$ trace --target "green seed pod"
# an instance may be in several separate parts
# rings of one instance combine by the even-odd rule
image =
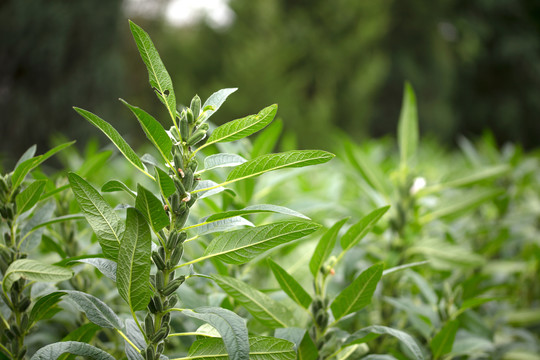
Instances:
[[[20,326],[23,332],[27,330],[29,323],[29,317],[27,313],[24,313],[21,318]]]
[[[164,314],[161,321],[162,321],[162,327],[163,327],[165,323],[168,326],[170,322],[171,316],[170,312],[168,312]]]
[[[184,179],[183,177],[182,182],[184,187],[187,191],[191,191],[192,190],[193,182],[193,171],[190,169],[186,169]]]
[[[161,355],[163,353],[165,344],[162,342],[157,345],[156,356],[159,360],[159,355]]]
[[[153,295],[154,304],[157,311],[158,312],[162,312],[163,310],[163,304],[161,299],[160,296],[156,295],[154,297]]]
[[[175,277],[175,270],[172,270],[169,274],[168,278],[169,282],[173,281]]]
[[[328,324],[328,316],[327,312],[323,309],[320,309],[317,313],[315,319],[315,320],[317,324],[321,329],[325,329]]]
[[[156,287],[158,290],[162,290],[163,289],[165,285],[164,284],[164,275],[162,271],[158,271],[156,274]]]
[[[4,335],[11,341],[13,341],[16,337],[14,333],[9,329],[5,329],[4,331]]]
[[[191,195],[191,199],[187,202],[187,206],[190,207],[192,207],[194,205],[198,198],[198,193],[195,193]],[[195,181],[194,184],[194,188],[195,188],[198,182],[199,181]]]
[[[16,324],[12,324],[10,328],[13,333],[14,333],[16,337],[20,337],[21,336],[21,332],[19,328]]]
[[[189,129],[188,120],[184,117],[182,118],[181,118],[179,126],[180,130],[181,138],[182,136],[182,141],[187,141],[187,140],[189,137]]]
[[[7,214],[7,210],[4,206],[0,207],[0,216],[1,214],[2,218],[7,219],[8,215],[7,217],[8,212]]]
[[[23,346],[18,353],[17,358],[18,359],[23,359],[27,351],[27,347],[25,346]]]
[[[193,146],[195,145],[205,138],[206,134],[206,131],[202,130],[198,130],[192,135],[191,135],[186,143],[187,146]]]
[[[24,297],[19,303],[17,306],[18,311],[21,312],[21,313],[26,311],[30,305],[31,303],[31,299],[28,297]]]
[[[171,294],[166,301],[166,304],[168,309],[172,308],[178,303],[179,299],[177,295],[175,294]]]
[[[167,268],[163,259],[158,253],[154,251],[151,256],[154,263],[159,270],[163,270]]]
[[[180,243],[184,243],[187,238],[187,233],[184,231],[183,231],[179,233],[178,242]]]
[[[178,278],[172,281],[167,285],[163,291],[164,296],[168,296],[175,292],[183,283],[185,280],[185,275],[184,277],[183,275]]]
[[[168,334],[167,332],[167,328],[165,327],[166,328],[162,328],[155,333],[151,340],[152,343],[157,343],[161,341],[166,338]]]
[[[158,249],[158,253],[162,259],[165,259],[166,257],[165,248],[162,246],[161,245]]]
[[[194,115],[192,110],[190,109],[192,108],[187,108],[186,111],[186,119],[189,124],[193,124],[194,122]]]
[[[179,236],[178,232],[174,231],[169,235],[169,237],[166,244],[168,249],[172,249],[176,247],[178,243],[179,237]]]
[[[175,249],[173,249],[171,256],[171,261],[174,265],[178,264],[178,263],[182,257],[184,251],[184,247],[183,244],[179,244]]]
[[[183,228],[188,218],[189,214],[189,207],[188,209],[186,205],[186,210],[180,215],[176,218],[175,226],[178,228]],[[185,206],[185,203],[182,204]]]
[[[178,193],[175,192],[170,198],[171,207],[173,212],[178,212],[180,204],[180,198],[178,194]]]
[[[184,169],[184,166],[181,154],[180,154],[177,152],[174,156],[174,165],[176,170],[179,169]]]
[[[152,315],[148,314],[147,314],[144,320],[144,327],[146,335],[149,338],[153,336],[154,334],[154,323],[152,317]]]
[[[311,310],[313,314],[317,314],[319,310],[324,309],[324,304],[323,300],[319,297],[316,297],[313,301],[311,305]]]
[[[182,181],[175,177],[174,179],[173,179],[178,193],[179,195],[179,197],[183,197],[186,192],[186,190],[184,186]],[[184,179],[185,181],[185,178]]]
[[[154,349],[152,344],[151,344],[149,345],[148,345],[145,352],[146,352],[146,359],[149,360],[154,360],[155,358],[155,354]]]
[[[190,104],[190,108],[192,111],[194,120],[197,120],[200,114],[201,108],[201,100],[199,96],[197,95],[195,95],[192,99],[192,100]]]
[[[154,298],[151,298],[147,306],[147,307],[150,312],[150,313],[155,314],[158,312],[154,302],[153,299]]]

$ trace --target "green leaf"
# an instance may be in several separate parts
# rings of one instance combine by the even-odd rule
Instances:
[[[99,299],[89,294],[73,290],[63,290],[59,292],[63,294],[70,300],[75,303],[80,310],[84,312],[89,320],[97,325],[106,328],[111,328],[122,329],[122,325],[120,319],[109,306]]]
[[[227,178],[227,183],[253,177],[258,176],[266,172],[287,168],[296,167],[301,167],[325,163],[332,159],[335,155],[324,151],[316,150],[294,150],[288,152],[264,155],[249,161],[233,169],[229,174]]]
[[[70,146],[76,142],[72,141],[57,146],[42,155],[23,161],[14,171],[11,179],[12,183],[12,189],[17,189],[24,180],[24,179],[29,172],[36,167],[58,152]]]
[[[206,146],[220,142],[228,142],[238,140],[248,136],[262,129],[272,121],[277,111],[277,105],[275,104],[262,110],[256,115],[250,115],[246,117],[228,122],[220,126],[214,130],[205,145]]]
[[[486,189],[484,190],[476,190],[460,196],[454,196],[436,209],[435,210],[424,215],[419,218],[419,223],[423,225],[437,219],[446,218],[455,218],[472,209],[505,193],[503,189]]]
[[[143,110],[137,107],[133,106],[129,104],[125,101],[121,99],[121,100],[134,114],[137,118],[146,135],[160,153],[165,161],[167,160],[171,150],[172,146],[172,140],[167,134],[165,130],[159,122],[153,117],[149,114]]]
[[[14,168],[14,170],[22,163],[27,160],[33,158],[35,154],[37,146],[34,144],[28,148],[18,160]]]
[[[402,106],[398,126],[398,139],[400,152],[401,164],[406,165],[416,152],[419,137],[418,130],[418,120],[416,102],[416,98],[412,86],[407,82],[405,85]]]
[[[296,280],[280,266],[276,263],[270,259],[268,259],[268,262],[272,271],[282,290],[292,299],[301,306],[307,309],[312,302],[312,298]]]
[[[221,288],[229,295],[245,307],[252,316],[262,323],[270,327],[287,327],[293,325],[294,315],[281,303],[274,300],[267,295],[261,292],[239,280],[231,277],[215,274],[212,277]]]
[[[344,251],[347,251],[356,245],[368,233],[379,220],[388,210],[391,206],[384,206],[373,211],[364,217],[357,223],[350,227],[340,240],[341,246]]]
[[[205,220],[201,223],[190,227],[191,228],[195,227],[196,232],[199,236],[208,234],[216,232],[222,232],[231,230],[236,228],[241,227],[247,226],[254,227],[253,223],[239,216],[228,218],[212,221]]]
[[[291,220],[279,222],[247,229],[244,229],[228,232],[214,239],[208,246],[203,257],[196,260],[197,261],[213,257],[229,264],[242,264],[247,262],[262,253],[274,247],[308,235],[320,228],[320,225],[312,222]]]
[[[485,297],[481,297],[477,298],[474,298],[468,299],[464,301],[459,309],[459,310],[452,314],[452,318],[456,318],[460,315],[467,310],[472,308],[477,307],[485,303],[493,301],[499,300],[502,298],[494,297],[487,298]]]
[[[266,127],[257,137],[253,142],[253,147],[251,153],[251,158],[255,158],[259,156],[264,154],[271,153],[274,149],[277,143],[283,127],[283,123],[280,118]]]
[[[385,276],[392,273],[414,267],[422,265],[429,263],[429,261],[425,260],[427,261],[412,262],[414,263],[405,264],[386,269],[383,272],[382,276]]]
[[[167,198],[176,192],[176,188],[175,187],[174,182],[168,174],[164,171],[158,167],[155,167],[156,174],[156,178],[161,191],[163,195]]]
[[[371,302],[371,298],[382,275],[383,265],[381,264],[375,264],[361,273],[350,285],[339,293],[330,306],[333,314],[336,320],[340,319],[344,316],[360,310]]]
[[[73,173],[69,173],[68,178],[76,199],[83,213],[96,235],[105,255],[109,258],[116,260],[118,256],[118,251],[123,234],[125,229],[124,224],[117,215],[116,213],[103,198],[96,189],[79,176]]]
[[[124,331],[127,338],[130,342],[124,339],[124,347],[127,360],[143,360],[138,350],[137,349],[144,349],[148,346],[145,339],[145,335],[143,335],[136,322],[132,319],[127,318],[125,321]],[[136,349],[132,346],[135,345]]]
[[[230,167],[234,167],[239,165],[247,161],[247,160],[240,156],[235,154],[221,153],[220,154],[216,154],[208,156],[204,160],[204,169],[197,172],[200,173],[218,168]]]
[[[210,116],[218,110],[225,101],[229,95],[235,92],[239,88],[226,88],[218,91],[212,94],[206,101],[201,108],[204,109],[208,107],[213,107],[205,111],[203,116],[203,121],[207,120]]]
[[[159,199],[154,196],[151,192],[142,186],[143,185],[137,184],[137,194],[135,207],[139,210],[153,228],[155,232],[159,232],[165,226],[169,225],[170,221],[168,216],[164,209],[163,205]]]
[[[75,260],[81,263],[85,263],[93,266],[101,272],[101,273],[115,282],[116,282],[117,270],[117,262],[109,259],[103,258],[89,258],[85,259]]]
[[[329,257],[331,253],[334,248],[337,238],[339,232],[342,227],[348,220],[347,218],[341,220],[336,223],[323,235],[318,243],[316,248],[311,258],[309,265],[312,275],[316,277],[324,262]]]
[[[148,304],[151,294],[149,282],[151,263],[150,252],[151,254],[151,232],[145,219],[135,208],[127,208],[126,229],[120,247],[118,256],[117,277],[117,287],[120,295],[128,304],[133,311],[144,310]]]
[[[232,311],[226,309],[213,307],[200,307],[193,310],[184,310],[183,314],[196,319],[202,320],[213,326],[220,334],[230,359],[235,360],[249,360],[249,348],[248,331],[246,325],[245,320],[240,317]]]
[[[29,319],[30,325],[41,320],[49,319],[61,310],[56,305],[61,301],[61,297],[65,294],[60,292],[54,292],[49,294],[48,294],[41,297],[35,302],[30,313]]]
[[[12,284],[21,277],[32,281],[43,282],[57,282],[70,279],[73,275],[73,272],[69,269],[58,266],[46,264],[35,260],[25,259],[22,259],[12,262],[5,272],[2,283],[2,287],[5,293],[10,289]]]
[[[158,98],[165,104],[168,109],[170,116],[174,119],[176,115],[176,100],[172,81],[152,41],[149,36],[141,27],[130,21],[130,28],[141,57],[147,68],[149,76],[149,83],[156,91]]]
[[[101,328],[93,323],[86,323],[71,332],[62,339],[63,342],[68,341],[77,341],[85,343],[89,343],[95,335]],[[76,359],[75,355],[71,354],[71,355],[64,354],[57,359],[62,360],[74,360]]]
[[[102,192],[109,192],[124,191],[131,196],[131,197],[136,198],[137,194],[132,190],[125,184],[122,182],[118,180],[109,180],[102,186],[101,191]]]
[[[29,210],[39,201],[40,197],[43,192],[47,180],[37,180],[32,183],[24,190],[16,196],[17,213],[21,214]]]
[[[80,214],[74,214],[70,215],[66,215],[46,220],[46,221],[41,222],[33,227],[31,228],[30,232],[32,232],[40,228],[53,224],[72,220],[80,220],[85,218],[84,215]]]
[[[269,337],[264,337],[258,336],[249,338],[249,360],[293,360],[297,357],[294,348],[294,344],[286,340]],[[218,338],[203,338],[194,342],[190,348],[187,359],[210,360],[227,359],[228,357],[226,349],[222,340]]]
[[[149,176],[153,178],[152,176],[148,174],[144,165],[138,156],[122,137],[115,128],[105,121],[96,115],[88,111],[75,107],[74,108],[77,112],[95,126],[103,132],[113,143],[125,157],[129,162],[142,172]]]
[[[63,342],[59,342],[47,345],[38,350],[32,357],[30,360],[57,360],[62,354],[67,353],[91,358],[97,360],[115,360],[114,357],[102,350],[86,343],[74,341],[67,341]]]
[[[212,215],[207,218],[206,221],[214,221],[233,217],[259,213],[265,213],[270,212],[293,216],[305,219],[310,220],[307,216],[288,208],[280,206],[268,204],[259,204],[257,205],[252,205],[244,208],[240,210],[233,210],[225,212]]]
[[[384,326],[374,325],[359,330],[348,337],[345,341],[344,346],[348,346],[363,343],[374,339],[382,335],[389,335],[398,339],[410,352],[414,357],[414,359],[420,360],[424,359],[421,349],[413,338],[405,332]]]
[[[316,346],[308,332],[306,331],[302,340],[298,348],[298,360],[317,360],[319,355],[318,350]]]
[[[448,321],[432,339],[430,345],[432,352],[433,359],[437,359],[450,352],[452,348],[457,331],[459,327],[459,321],[455,320],[450,320],[452,321]]]

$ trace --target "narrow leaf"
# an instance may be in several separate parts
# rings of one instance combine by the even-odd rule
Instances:
[[[63,294],[70,300],[82,311],[84,312],[89,320],[97,325],[107,328],[111,328],[122,329],[122,325],[120,319],[116,314],[109,306],[99,299],[89,294],[73,290],[63,290],[59,292]]]
[[[174,182],[168,174],[164,171],[158,167],[156,166],[155,168],[157,181],[163,195],[167,198],[173,194],[175,193],[176,189],[174,183]]]
[[[14,170],[17,169],[18,166],[25,161],[34,157],[36,151],[37,145],[36,147],[36,143],[28,148],[18,160],[14,168]]]
[[[220,275],[213,275],[212,277],[223,290],[246,308],[251,315],[263,324],[272,327],[287,327],[293,325],[294,315],[285,306],[269,297],[269,296],[261,292],[241,281],[231,277]]]
[[[293,360],[297,357],[294,350],[294,346],[291,342],[281,339],[257,336],[249,338],[249,359],[254,360]],[[196,341],[191,346],[187,359],[210,360],[216,360],[229,358],[224,344],[222,340],[218,338],[204,338]]]
[[[213,326],[220,334],[230,359],[233,360],[249,360],[249,348],[248,331],[246,325],[245,320],[240,317],[236,314],[229,310],[221,308],[209,307],[200,307],[193,310],[184,310],[183,314],[196,319],[202,320]]]
[[[116,282],[117,266],[117,262],[109,259],[101,258],[90,258],[86,259],[75,260],[78,262],[85,263],[93,266],[101,272],[101,273],[115,282]]]
[[[308,332],[306,331],[302,340],[298,348],[298,360],[317,360],[319,355],[318,350],[316,346]]]
[[[253,223],[239,216],[227,218],[220,220],[210,221],[206,219],[201,224],[197,224],[196,228],[196,232],[199,236],[217,232],[222,232],[227,231],[241,227],[247,226],[254,227]]]
[[[16,196],[17,213],[21,214],[29,210],[38,202],[46,184],[48,180],[37,180],[32,183],[24,190]]]
[[[145,167],[138,156],[122,137],[115,128],[105,121],[96,115],[88,111],[75,107],[74,109],[82,116],[99,129],[108,137],[125,157],[129,162],[142,172],[148,175]]]
[[[168,159],[172,146],[172,140],[167,134],[165,130],[159,122],[153,117],[149,114],[143,110],[137,107],[133,106],[129,104],[125,101],[121,99],[121,100],[133,113],[137,118],[146,135],[160,153],[164,160]]]
[[[416,103],[416,98],[412,86],[407,82],[405,85],[402,106],[398,126],[398,139],[400,151],[401,164],[405,166],[410,159],[415,153],[418,145],[418,121]]]
[[[263,130],[257,137],[254,141],[251,153],[251,157],[254,158],[264,154],[271,153],[274,149],[277,143],[283,127],[283,122],[279,119],[274,121]]]
[[[266,172],[281,169],[295,167],[300,167],[319,164],[327,162],[332,159],[335,155],[324,151],[316,150],[294,150],[288,152],[264,155],[249,161],[233,169],[227,178],[227,182],[236,181],[252,177],[258,176]]]
[[[332,312],[336,320],[338,320],[344,316],[360,310],[370,303],[373,294],[382,275],[383,265],[381,264],[375,264],[361,273],[348,287],[341,291],[337,297],[333,301],[331,305]]]
[[[51,344],[44,346],[35,353],[30,360],[56,360],[63,354],[68,353],[91,358],[97,360],[115,360],[113,356],[102,350],[86,343],[74,341],[65,341]]]
[[[60,308],[56,306],[61,300],[61,297],[65,294],[58,292],[54,292],[49,294],[48,294],[41,297],[35,302],[30,313],[29,320],[31,324],[42,320],[51,318],[55,314],[60,311]]]
[[[149,227],[144,217],[135,208],[127,208],[126,229],[119,249],[117,273],[117,287],[120,295],[128,304],[133,311],[144,310],[148,304],[151,294],[149,284],[151,261],[150,255],[151,251],[151,236]]]
[[[239,119],[228,122],[215,129],[209,138],[205,146],[220,142],[228,142],[238,140],[248,136],[262,129],[272,121],[277,111],[277,105],[274,104],[262,110],[256,115],[252,115]]]
[[[172,118],[176,117],[176,101],[172,81],[152,41],[149,36],[141,27],[130,21],[130,28],[141,57],[147,68],[149,76],[149,84],[156,90],[158,98],[165,104]]]
[[[216,154],[208,156],[204,160],[204,169],[197,172],[200,173],[218,168],[230,167],[234,167],[239,165],[247,161],[247,160],[240,156],[235,154],[222,153]]]
[[[109,180],[102,186],[101,191],[104,192],[109,192],[124,191],[131,196],[131,197],[136,198],[137,194],[132,190],[125,184],[122,182],[118,180]]]
[[[344,346],[349,346],[354,344],[358,344],[366,342],[376,338],[382,335],[389,335],[398,339],[410,352],[414,357],[414,359],[423,360],[424,357],[421,349],[413,338],[405,332],[384,326],[374,325],[357,331],[348,337],[345,341]]]
[[[448,321],[432,339],[430,345],[432,352],[433,359],[437,359],[450,352],[452,348],[459,325],[459,321],[455,320],[450,320],[452,321]]]
[[[25,259],[21,259],[13,262],[10,265],[5,271],[2,286],[5,293],[10,289],[12,284],[21,277],[32,281],[43,282],[57,282],[70,279],[73,275],[73,272],[69,269],[58,266],[46,264],[35,260]]]
[[[360,220],[359,222],[350,227],[340,240],[342,249],[346,251],[353,247],[368,233],[379,220],[388,210],[391,206],[384,206],[373,211]]]
[[[203,256],[200,260],[213,257],[229,264],[242,264],[247,262],[262,253],[274,247],[308,235],[320,228],[320,225],[311,222],[294,220],[292,221],[284,221],[252,228],[233,231],[223,234],[212,241],[207,248]]]
[[[268,204],[260,204],[256,205],[252,205],[240,210],[233,210],[225,212],[212,215],[207,218],[206,221],[212,221],[224,219],[233,217],[259,213],[265,213],[270,212],[293,216],[305,219],[310,220],[308,217],[298,212],[288,208],[280,206]]]
[[[202,109],[209,107],[212,107],[212,109],[206,110],[203,115],[203,121],[207,120],[210,116],[218,110],[225,101],[229,95],[235,92],[238,88],[226,88],[218,91],[212,94],[206,101],[203,105]]]
[[[354,153],[353,144],[349,142],[345,142],[345,151],[349,161],[371,188],[375,189],[381,194],[387,196],[392,193],[392,186],[388,179],[380,169],[378,164],[371,161],[367,155],[363,154],[358,156]]]
[[[328,257],[329,257],[331,253],[334,248],[337,238],[339,232],[343,225],[347,222],[348,218],[346,218],[341,220],[336,223],[323,235],[318,243],[316,248],[311,258],[309,265],[312,274],[315,278],[319,271]]]
[[[76,199],[80,207],[88,222],[94,231],[103,250],[103,253],[109,258],[116,260],[118,255],[118,251],[125,227],[123,222],[119,218],[116,213],[103,198],[96,189],[79,176],[73,173],[69,173],[68,178]]]
[[[307,309],[312,302],[312,298],[296,280],[280,266],[276,263],[270,259],[268,259],[268,262],[272,271],[282,290],[292,299],[298,304],[304,308]]]
[[[137,194],[135,207],[139,210],[153,228],[155,232],[159,232],[162,228],[170,224],[169,218],[164,209],[163,205],[160,200],[154,196],[152,192],[143,187],[142,185],[138,184],[137,189]]]
[[[92,323],[87,323],[77,328],[71,332],[62,339],[63,342],[68,341],[76,341],[85,343],[89,343],[93,338],[97,332],[102,329],[100,327]],[[71,355],[65,354],[57,358],[60,360],[75,360],[76,356],[72,354]]]

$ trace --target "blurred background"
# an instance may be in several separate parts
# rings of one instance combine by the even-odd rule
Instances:
[[[498,143],[515,142],[532,149],[540,144],[540,2],[535,0],[441,0],[437,1],[359,0],[260,0],[89,0],[73,1],[51,0],[2,0],[0,6],[0,161],[10,163],[32,144],[38,143],[38,153],[43,153],[50,145],[51,135],[60,133],[83,144],[98,132],[72,110],[74,105],[92,111],[111,123],[136,147],[145,137],[128,110],[116,100],[121,97],[159,117],[163,115],[161,106],[149,87],[146,71],[129,32],[128,19],[135,21],[151,35],[173,80],[178,101],[187,105],[196,92],[204,100],[214,91],[226,87],[240,88],[213,119],[218,123],[254,113],[271,103],[277,103],[287,132],[294,135],[299,148],[331,148],[336,138],[329,129],[341,129],[356,141],[395,133],[405,80],[410,81],[417,93],[421,132],[451,148],[461,135],[473,138],[486,131],[491,131]]]

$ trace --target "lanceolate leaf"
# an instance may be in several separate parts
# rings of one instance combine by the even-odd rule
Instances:
[[[148,304],[151,294],[150,292],[149,281],[151,262],[150,254],[151,250],[151,236],[149,227],[144,217],[134,208],[127,208],[126,229],[121,243],[118,257],[117,278],[117,285],[120,296],[125,300],[133,311],[144,310]]]
[[[270,259],[268,259],[268,262],[272,271],[282,290],[292,299],[301,306],[307,309],[312,302],[312,298],[296,280],[280,266],[276,263]]]
[[[210,243],[205,252],[203,257],[196,261],[213,257],[229,264],[242,264],[254,258],[258,255],[274,247],[310,234],[320,228],[318,224],[306,221],[294,221],[284,221],[252,228],[239,230],[228,232],[216,238]]]
[[[285,168],[300,167],[319,164],[327,162],[332,159],[335,155],[324,151],[316,150],[296,150],[288,152],[264,155],[240,165],[232,170],[227,178],[227,182],[236,181],[252,177],[258,176],[266,172]]]
[[[47,180],[37,180],[32,183],[24,190],[16,196],[17,213],[21,214],[29,210],[38,202],[46,184]]]
[[[70,300],[75,303],[80,310],[84,312],[89,320],[97,325],[107,328],[111,328],[121,329],[122,325],[120,319],[111,308],[99,299],[91,295],[79,291],[69,290],[59,291]]]
[[[323,235],[318,243],[313,255],[310,261],[309,265],[312,275],[315,277],[324,263],[331,253],[335,245],[339,231],[343,225],[347,222],[348,218],[346,218],[341,220],[336,223]]]
[[[158,167],[156,165],[155,169],[156,173],[156,178],[163,195],[167,198],[173,194],[176,190],[175,187],[174,182],[168,174],[164,171]]]
[[[3,290],[6,292],[10,289],[13,282],[22,277],[33,281],[42,282],[57,282],[70,279],[73,275],[73,272],[69,269],[58,266],[46,264],[35,260],[25,259],[21,259],[13,262],[11,264],[5,271],[2,283]]]
[[[398,138],[402,165],[406,165],[410,158],[415,154],[418,143],[418,121],[416,103],[416,98],[412,86],[408,83],[406,83],[404,89],[403,101],[398,126]]]
[[[350,346],[350,345],[363,343],[374,339],[382,335],[389,335],[398,339],[410,352],[414,357],[414,359],[423,360],[424,358],[423,354],[420,348],[413,338],[405,332],[384,326],[374,325],[362,329],[354,333],[345,340],[344,346]]]
[[[273,152],[274,149],[277,143],[283,127],[283,123],[280,119],[275,120],[263,130],[257,137],[253,142],[253,146],[251,154],[251,158],[255,158],[261,155]]]
[[[34,144],[27,149],[19,159],[16,164],[14,168],[14,170],[17,169],[18,166],[25,161],[33,157],[34,157],[36,150],[37,147],[36,144]]]
[[[431,342],[430,347],[432,351],[433,359],[438,359],[444,355],[449,353],[452,349],[456,334],[459,327],[459,320],[451,320],[445,324],[439,332],[432,338]]]
[[[272,327],[287,327],[293,325],[294,315],[282,304],[274,300],[267,295],[261,292],[241,281],[231,277],[220,275],[213,275],[212,277],[221,288],[249,311],[251,315],[265,325]]]
[[[235,154],[222,153],[216,154],[208,156],[204,160],[204,169],[197,172],[201,173],[210,170],[217,168],[230,167],[234,167],[239,165],[247,161],[247,160],[240,156]]]
[[[165,161],[168,157],[172,147],[172,141],[160,123],[149,114],[143,110],[137,107],[133,106],[129,104],[123,100],[121,100],[134,114],[137,118],[148,138],[153,144],[160,153]]]
[[[214,130],[208,140],[205,146],[220,142],[228,142],[238,140],[248,136],[262,129],[272,121],[277,111],[277,105],[274,104],[262,110],[256,115],[251,115],[244,118],[235,120],[228,122]]]
[[[154,230],[155,232],[159,232],[161,229],[169,224],[169,218],[166,213],[161,202],[148,190],[142,186],[143,185],[138,184],[137,189],[136,208],[140,211],[147,220]]]
[[[286,340],[269,337],[258,337],[249,337],[249,359],[256,360],[293,360],[297,357],[294,348],[294,344]],[[203,338],[194,342],[189,351],[188,358],[203,360],[214,360],[227,359],[228,355],[226,349],[222,340],[218,338]]]
[[[140,55],[148,70],[150,84],[156,91],[159,98],[167,107],[171,117],[174,118],[176,115],[176,101],[172,81],[152,41],[149,36],[144,30],[134,23],[130,21],[130,25],[131,31],[139,51]]]
[[[227,98],[231,94],[235,92],[238,88],[226,88],[218,91],[212,94],[206,101],[201,108],[203,109],[211,105],[212,110],[207,110],[203,116],[206,121],[211,115],[217,111]]]
[[[12,188],[14,189],[18,188],[23,181],[27,174],[33,169],[39,165],[58,152],[70,146],[76,142],[72,141],[57,146],[50,150],[44,154],[24,161],[18,165],[14,171],[11,179],[12,183]]]
[[[125,184],[122,182],[118,180],[110,180],[104,184],[101,189],[102,192],[109,192],[124,191],[131,196],[131,197],[136,198],[137,194],[132,190]]]
[[[77,341],[85,343],[89,343],[93,338],[97,332],[102,329],[100,327],[92,323],[87,323],[77,328],[71,332],[62,339],[63,342],[68,341]],[[76,356],[72,354],[71,355],[65,354],[57,358],[60,360],[75,360]]]
[[[63,354],[68,353],[98,360],[115,360],[113,356],[102,350],[86,343],[74,341],[64,341],[47,345],[38,350],[32,357],[30,360],[56,360]]]
[[[104,275],[116,282],[117,266],[117,262],[109,259],[101,258],[89,258],[85,259],[75,260],[78,262],[89,264],[93,266],[97,269]]]
[[[250,214],[271,212],[303,218],[307,220],[311,220],[308,217],[298,212],[288,208],[280,206],[268,204],[260,204],[256,205],[252,205],[240,210],[233,210],[225,212],[212,215],[207,218],[206,221],[212,221],[229,218],[237,216],[242,216]]]
[[[220,220],[210,221],[206,220],[199,226],[195,228],[197,235],[205,235],[210,233],[228,231],[237,228],[247,226],[254,227],[254,224],[247,220],[239,216],[235,216],[237,217],[233,217]]]
[[[39,321],[45,319],[49,319],[61,309],[56,306],[61,300],[61,297],[65,294],[58,292],[54,292],[41,297],[34,303],[29,318],[31,324]]]
[[[145,167],[138,156],[122,137],[115,128],[105,121],[96,115],[88,111],[75,107],[74,109],[82,116],[99,129],[108,137],[125,157],[128,161],[134,165],[138,169],[148,175]]]
[[[248,331],[246,325],[245,320],[240,317],[233,312],[227,309],[211,307],[201,307],[196,309],[183,311],[183,314],[206,322],[213,326],[220,334],[230,359],[233,360],[249,360],[249,350]]]
[[[346,233],[342,237],[340,241],[342,249],[346,251],[355,246],[373,227],[379,220],[388,210],[391,206],[384,206],[373,211],[360,220],[359,222],[350,227]]]
[[[337,297],[333,301],[331,305],[332,312],[336,320],[338,320],[344,316],[360,310],[371,302],[371,298],[382,275],[383,265],[381,264],[375,264],[361,273],[348,287],[341,291]]]
[[[120,219],[115,212],[103,198],[96,189],[79,176],[73,173],[69,173],[68,178],[76,199],[82,211],[97,237],[105,255],[113,260],[117,259],[120,242],[124,232],[124,223]]]

